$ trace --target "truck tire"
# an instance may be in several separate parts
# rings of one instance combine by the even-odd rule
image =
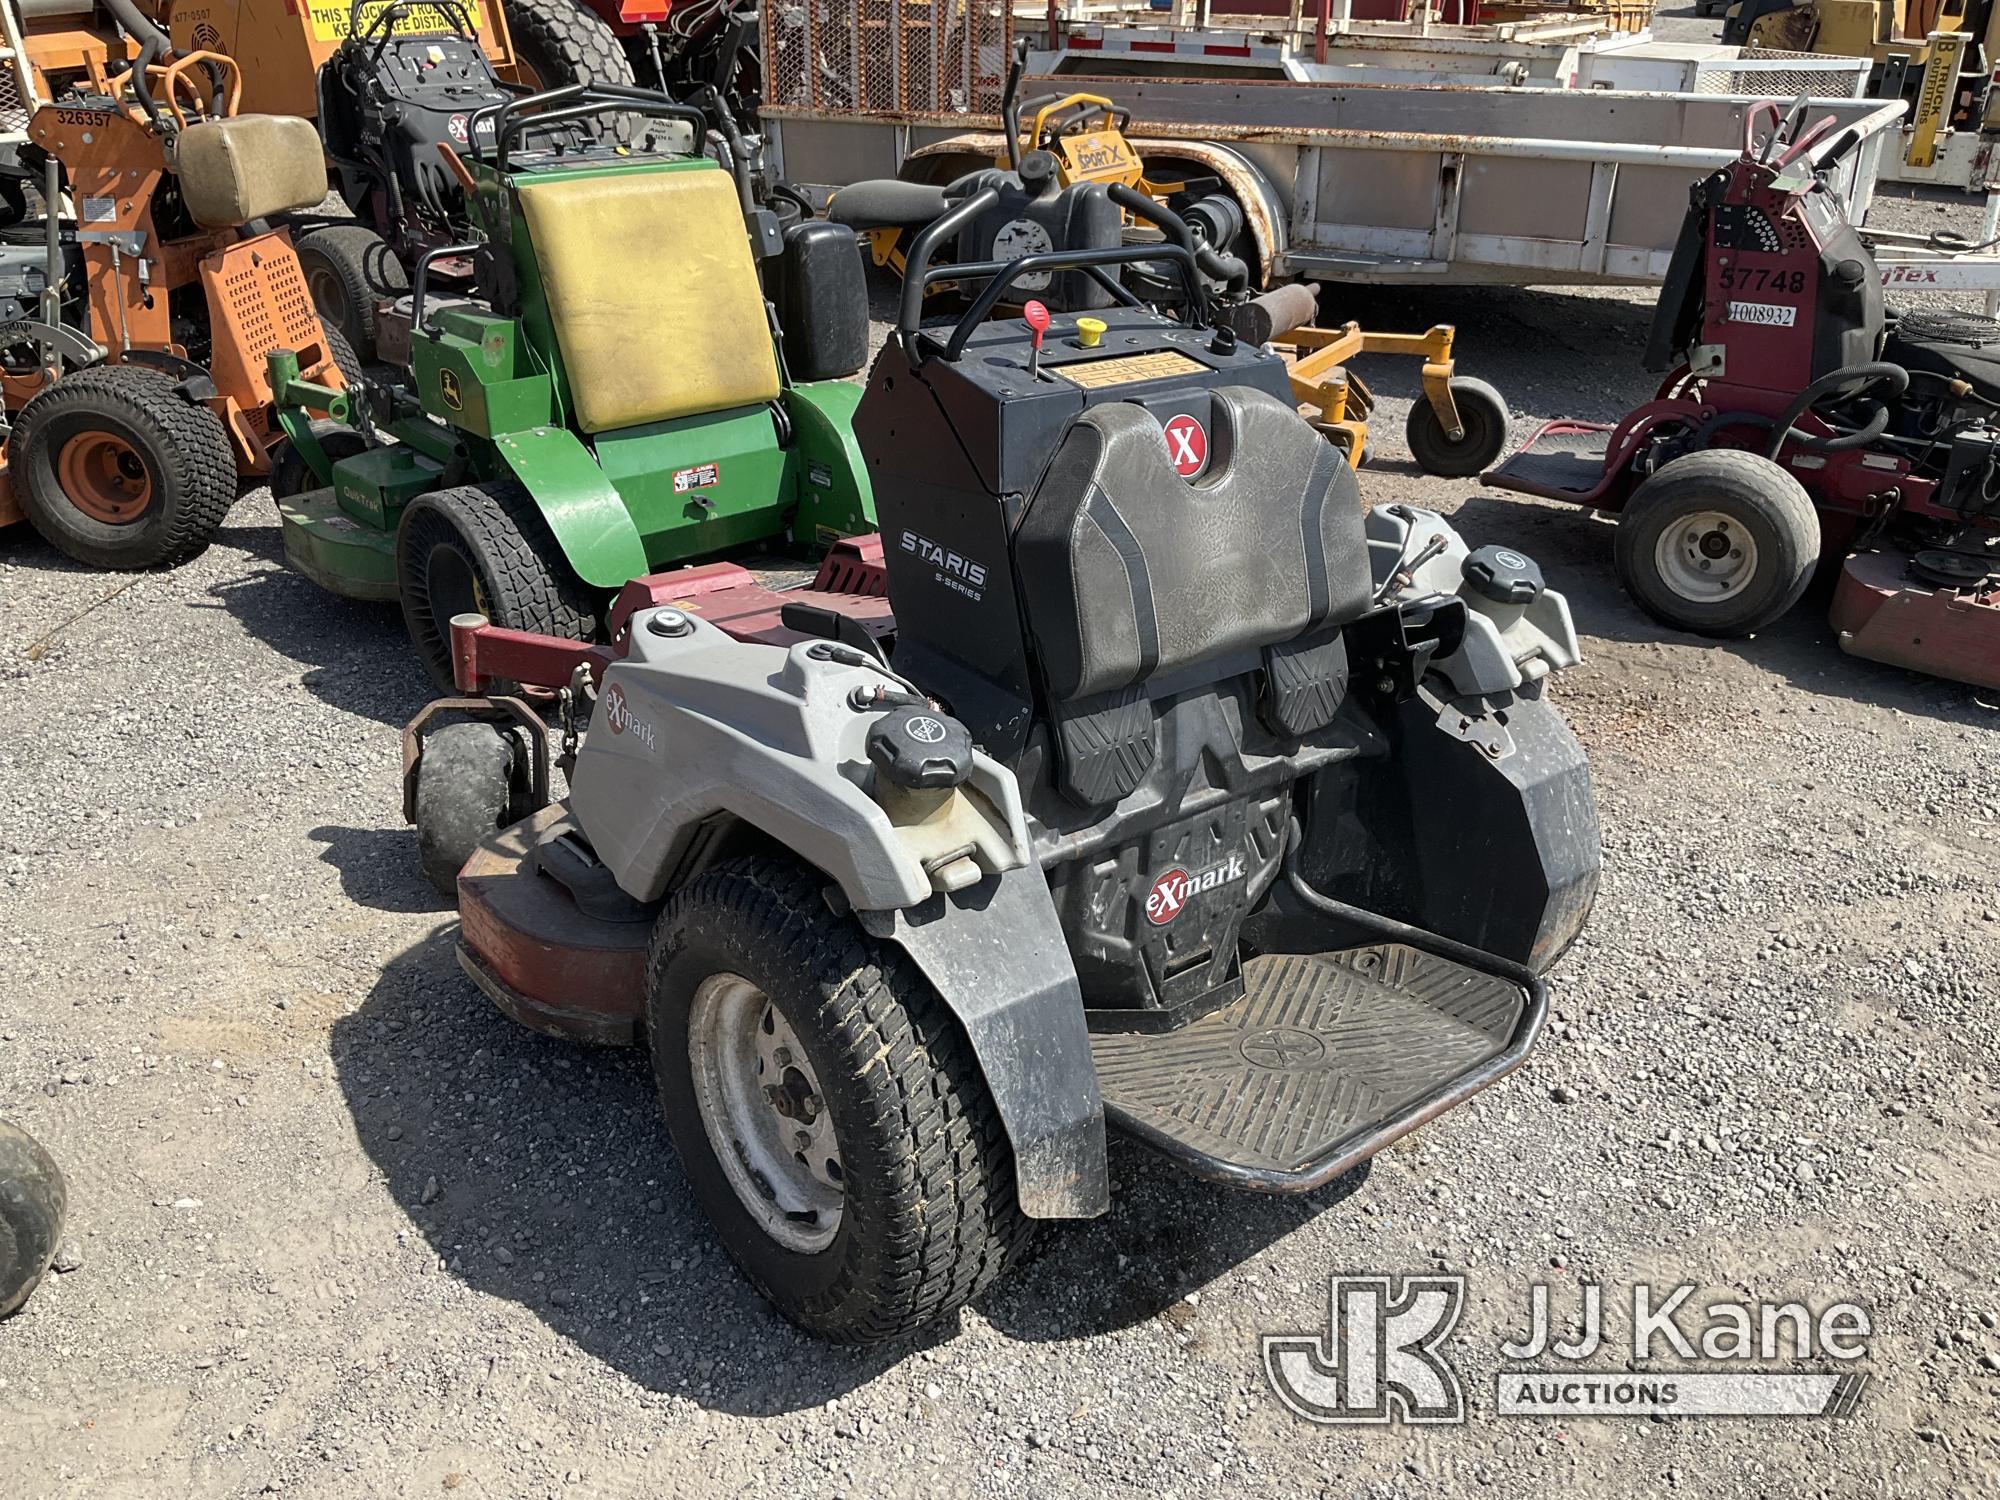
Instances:
[[[1806,491],[1792,474],[1768,458],[1739,450],[1710,450],[1689,454],[1665,464],[1637,488],[1621,514],[1613,549],[1622,585],[1647,612],[1670,626],[1713,637],[1738,637],[1755,632],[1784,615],[1806,590],[1821,549],[1819,518]]]
[[[342,334],[358,365],[377,358],[377,301],[397,297],[409,291],[408,275],[381,235],[361,224],[337,224],[315,229],[299,237],[294,246],[315,306],[324,324]]]
[[[599,605],[570,567],[534,500],[518,482],[498,481],[485,485],[443,489],[420,496],[405,509],[397,535],[396,556],[402,610],[413,644],[440,691],[454,691],[448,625],[455,614],[474,611],[503,627],[584,641],[596,635]]]
[[[504,10],[515,53],[515,70],[518,81],[536,90],[550,89],[572,83],[599,83],[635,87],[635,76],[624,49],[608,24],[579,0],[504,0]],[[610,133],[614,117],[607,114],[598,133]]]
[[[1456,442],[1450,438],[1430,401],[1422,396],[1412,404],[1406,424],[1406,442],[1424,473],[1438,477],[1467,478],[1479,475],[1499,458],[1507,442],[1510,414],[1504,398],[1496,388],[1483,380],[1454,376],[1448,383],[1464,433]]]
[[[40,536],[72,558],[100,569],[133,571],[179,563],[205,549],[237,496],[236,454],[221,422],[212,410],[177,393],[175,379],[158,370],[134,365],[95,365],[65,376],[26,403],[13,429],[8,449],[20,505]]]
[[[424,737],[416,772],[414,817],[422,869],[434,887],[447,896],[455,896],[457,876],[479,843],[513,821],[517,760],[514,738],[490,722],[472,721],[447,724]]]
[[[47,1271],[59,1244],[66,1205],[66,1185],[59,1169],[39,1143],[17,1127],[0,1120],[0,1320],[12,1314],[24,1304]]]
[[[826,904],[823,877],[788,859],[755,856],[718,863],[671,898],[655,931],[648,962],[647,1024],[662,1110],[685,1171],[720,1240],[751,1282],[788,1320],[832,1342],[866,1344],[900,1338],[959,1308],[996,1278],[1025,1243],[1033,1226],[1017,1205],[1013,1155],[976,1057],[948,1007],[898,948],[872,939]]]

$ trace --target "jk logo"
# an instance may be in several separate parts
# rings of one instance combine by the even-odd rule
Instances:
[[[1372,1423],[1455,1424],[1465,1421],[1465,1401],[1457,1372],[1439,1349],[1460,1318],[1466,1281],[1459,1275],[1404,1276],[1331,1276],[1328,1327],[1319,1334],[1263,1335],[1261,1344],[1266,1375],[1278,1397],[1297,1416],[1322,1424]]]

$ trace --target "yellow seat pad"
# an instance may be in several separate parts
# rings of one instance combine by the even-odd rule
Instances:
[[[527,183],[518,194],[541,272],[543,288],[580,426],[595,433],[775,400],[781,389],[764,305],[735,186],[721,170],[684,169],[671,171],[636,170]]]

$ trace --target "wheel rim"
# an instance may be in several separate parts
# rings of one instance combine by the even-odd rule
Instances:
[[[126,525],[140,518],[152,503],[153,487],[150,471],[135,448],[117,435],[103,432],[86,432],[71,438],[61,448],[57,462],[57,479],[63,492],[82,513],[106,525]]]
[[[707,978],[696,991],[690,1010],[688,1044],[697,1108],[712,1151],[742,1205],[765,1235],[789,1250],[810,1255],[830,1244],[840,1225],[844,1202],[844,1176],[836,1138],[821,1089],[793,1029],[757,985],[726,971]]]
[[[476,568],[468,558],[453,547],[439,546],[432,550],[425,564],[425,595],[431,615],[443,629],[455,615],[471,612],[490,617],[486,593]]]
[[[1741,521],[1720,511],[1704,510],[1675,519],[1660,533],[1655,546],[1655,568],[1665,584],[1680,597],[1698,603],[1717,603],[1732,599],[1749,587],[1757,573],[1758,553],[1755,540]]]
[[[339,324],[345,333],[349,322],[349,308],[345,285],[337,274],[324,265],[313,265],[306,270],[306,278],[309,296],[315,308],[324,319]]]

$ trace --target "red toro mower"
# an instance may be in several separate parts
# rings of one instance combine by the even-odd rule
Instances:
[[[1858,139],[1826,119],[1805,127],[1803,100],[1785,117],[1767,100],[1747,112],[1742,157],[1697,185],[1653,320],[1646,368],[1668,373],[1656,396],[1614,425],[1553,421],[1484,479],[1488,484],[1620,515],[1615,555],[1621,582],[1645,610],[1670,625],[1711,636],[1743,636],[1774,622],[1799,600],[1820,558],[1844,559],[1831,617],[1846,652],[1984,686],[2000,685],[2000,323],[1956,313],[1885,317],[1878,269],[1827,173]]]

